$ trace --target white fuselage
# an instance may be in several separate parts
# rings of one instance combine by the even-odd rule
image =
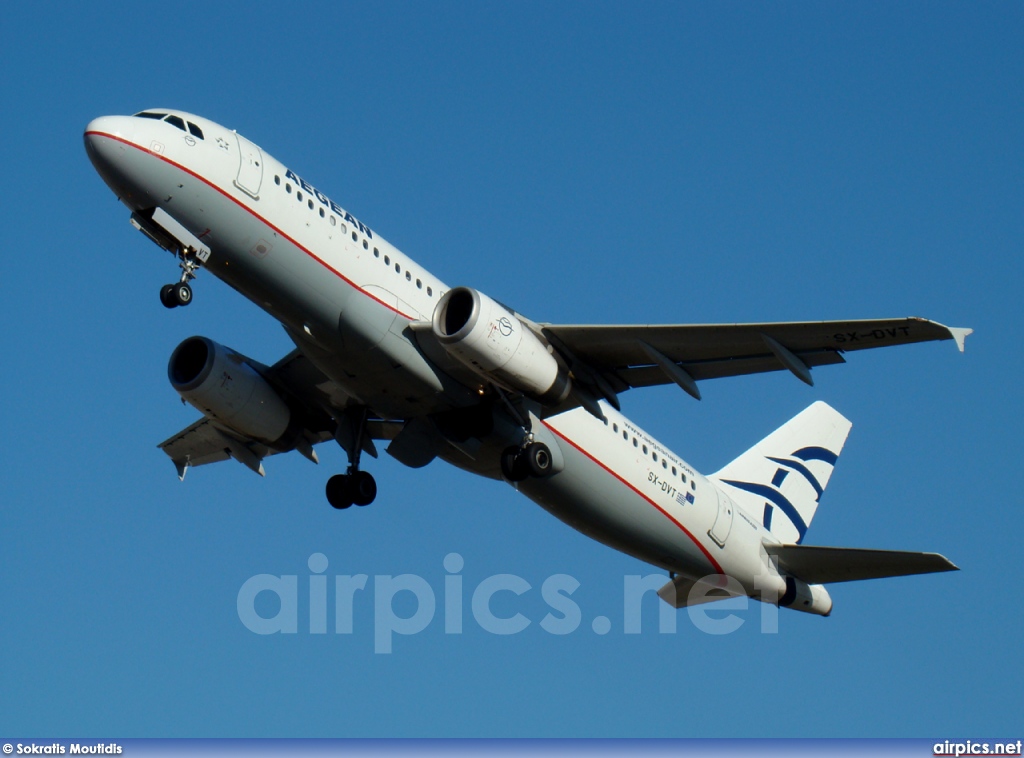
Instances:
[[[164,121],[133,117],[106,117],[94,120],[85,131],[88,151],[99,172],[130,210],[163,208],[213,251],[204,268],[249,298],[283,324],[310,359],[350,395],[382,417],[398,419],[470,407],[483,387],[455,363],[425,352],[411,336],[410,324],[428,321],[447,286],[308,181],[232,131],[200,117],[172,111],[203,134],[201,138]],[[755,515],[744,512],[724,492],[604,402],[605,422],[579,408],[545,418],[542,423],[556,440],[565,465],[555,476],[519,482],[518,489],[562,520],[595,539],[662,568],[697,579],[710,574],[729,574],[750,595],[764,590],[782,592],[785,583],[768,562],[761,544],[775,540]],[[446,459],[475,472],[496,478],[501,441],[483,447],[474,462],[457,453]]]

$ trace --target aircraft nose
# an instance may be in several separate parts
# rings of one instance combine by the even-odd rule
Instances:
[[[91,152],[100,148],[102,144],[112,141],[131,141],[134,133],[133,118],[124,116],[102,116],[89,122],[85,129],[84,136],[86,147]]]
[[[135,136],[135,119],[127,116],[105,116],[92,120],[85,128],[84,141],[87,154],[96,171],[119,198],[126,201],[140,194],[139,183],[132,178],[135,172],[131,162],[131,149]]]

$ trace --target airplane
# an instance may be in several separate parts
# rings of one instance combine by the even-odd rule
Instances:
[[[317,464],[315,446],[334,439],[347,454],[348,468],[326,482],[326,499],[335,509],[369,505],[378,493],[374,477],[362,468],[363,453],[376,458],[378,440],[397,461],[417,469],[439,458],[461,469],[507,483],[570,526],[602,543],[669,572],[659,596],[677,608],[741,595],[825,617],[833,610],[826,583],[957,570],[940,554],[811,546],[803,542],[852,424],[830,406],[818,401],[714,474],[703,476],[623,415],[619,398],[628,389],[673,384],[699,401],[699,381],[761,372],[788,371],[811,386],[811,368],[845,362],[846,352],[952,338],[961,352],[970,331],[919,318],[777,323],[670,325],[567,325],[534,321],[474,288],[445,284],[304,178],[240,134],[198,115],[157,107],[130,116],[104,116],[89,122],[84,134],[86,152],[98,174],[130,212],[131,224],[178,260],[180,278],[159,291],[166,308],[186,306],[193,300],[192,281],[205,269],[280,321],[296,348],[272,364],[263,364],[203,336],[188,337],[171,354],[167,374],[174,389],[203,416],[159,445],[184,479],[187,469],[231,458],[263,476],[266,457],[294,450]]]

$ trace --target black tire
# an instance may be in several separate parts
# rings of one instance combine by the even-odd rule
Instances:
[[[328,480],[326,486],[326,497],[331,506],[336,509],[345,509],[349,507],[353,504],[352,490],[348,475],[335,475]]]
[[[361,471],[357,471],[349,477],[349,484],[354,504],[358,506],[365,506],[371,504],[375,499],[377,492],[377,486],[374,478],[369,472]]]
[[[523,453],[530,475],[537,478],[542,478],[550,475],[553,471],[553,459],[550,450],[544,443],[535,442],[528,445]]]
[[[519,447],[512,446],[505,449],[502,453],[500,459],[500,464],[501,472],[504,478],[509,481],[516,481],[514,477],[515,473],[515,464],[516,458],[519,452]]]
[[[192,302],[193,295],[190,285],[186,283],[180,283],[176,285],[173,285],[173,294],[177,305],[185,306]]]
[[[525,455],[519,447],[513,446],[505,449],[502,454],[501,459],[501,467],[502,473],[506,480],[510,482],[515,483],[522,481],[529,477],[530,471]]]
[[[160,291],[160,301],[165,307],[169,309],[177,307],[178,304],[174,294],[175,285],[168,284],[163,286]]]

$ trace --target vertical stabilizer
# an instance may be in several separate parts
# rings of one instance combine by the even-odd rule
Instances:
[[[828,405],[820,401],[813,404],[709,478],[747,513],[758,517],[769,531],[782,542],[791,544],[801,542],[814,516],[820,500],[852,425],[847,419]]]

